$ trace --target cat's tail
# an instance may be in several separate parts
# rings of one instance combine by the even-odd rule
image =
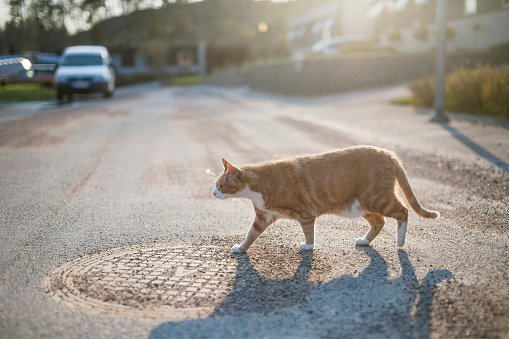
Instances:
[[[426,218],[434,219],[440,216],[439,212],[435,211],[431,211],[425,208],[420,204],[412,190],[409,183],[406,173],[400,163],[396,174],[396,178],[408,202],[414,211],[420,216]]]

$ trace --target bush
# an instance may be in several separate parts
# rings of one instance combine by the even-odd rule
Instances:
[[[414,32],[414,37],[416,40],[423,41],[423,42],[428,40],[428,36],[429,34],[427,26],[423,24],[422,23],[419,27],[418,26]]]
[[[446,32],[446,37],[447,41],[452,41],[455,36],[455,31],[452,27],[448,26],[447,25]]]
[[[447,76],[445,89],[446,101],[446,107],[451,110],[466,112],[475,110],[481,108],[483,105],[482,91],[483,85],[492,72],[490,66],[484,65],[478,65],[473,69],[469,69],[462,67],[453,72]]]
[[[413,81],[410,85],[410,89],[412,93],[416,103],[423,106],[432,106],[434,102],[434,81],[433,77],[429,76]]]
[[[493,68],[487,65],[479,65],[472,69],[462,67],[451,73],[446,78],[445,90],[446,110],[462,112],[479,113],[509,117],[509,67]],[[416,104],[424,106],[432,106],[434,102],[434,81],[433,77],[424,77],[414,81],[409,85]]]
[[[401,35],[399,31],[398,30],[394,30],[388,33],[388,39],[393,42],[397,42],[401,40]]]
[[[505,67],[497,71],[487,78],[482,88],[482,96],[485,109],[499,115],[509,118],[509,67]]]
[[[154,74],[148,73],[141,73],[143,74],[122,75],[118,75],[115,80],[116,80],[116,85],[120,87],[120,86],[124,86],[134,84],[152,81],[156,80],[156,76]]]

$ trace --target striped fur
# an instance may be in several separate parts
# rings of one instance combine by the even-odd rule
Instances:
[[[408,210],[397,198],[395,192],[395,182],[399,184],[409,204],[418,215],[427,218],[438,218],[438,212],[427,210],[420,204],[411,188],[401,162],[395,153],[384,149],[370,146],[357,146],[324,153],[237,167],[223,159],[224,173],[217,179],[214,195],[219,198],[246,198],[251,200],[255,208],[256,216],[252,226],[243,244],[234,246],[233,251],[246,251],[263,231],[279,218],[288,218],[297,220],[302,226],[306,240],[303,249],[312,249],[314,244],[314,222],[317,217],[324,214],[334,214],[351,216],[362,215],[370,225],[370,229],[365,236],[357,239],[356,245],[369,245],[380,232],[385,222],[384,217],[395,218],[398,222],[397,244],[403,246],[405,239],[408,217]]]

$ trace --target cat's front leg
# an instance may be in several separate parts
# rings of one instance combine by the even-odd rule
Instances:
[[[251,227],[248,232],[245,239],[242,243],[243,244],[236,244],[231,248],[232,253],[243,253],[247,251],[248,249],[254,242],[263,231],[264,230],[260,231],[252,226]]]
[[[246,252],[249,248],[263,231],[271,224],[277,219],[270,214],[255,208],[256,216],[251,227],[248,232],[245,239],[242,244],[236,244],[231,248],[232,253],[241,253]]]
[[[314,220],[310,221],[301,222],[301,225],[306,241],[301,243],[300,248],[302,250],[306,251],[314,249],[314,224],[315,220],[313,219]]]

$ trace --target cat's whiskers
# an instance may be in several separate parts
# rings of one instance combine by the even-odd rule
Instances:
[[[207,168],[206,170],[205,168],[205,172],[209,177],[210,175],[210,180],[215,183],[216,181],[217,176],[214,171],[211,171],[213,170]]]
[[[206,174],[211,175],[209,176],[217,177],[217,176],[214,171],[211,171],[213,170],[206,168],[208,169],[205,169]]]

